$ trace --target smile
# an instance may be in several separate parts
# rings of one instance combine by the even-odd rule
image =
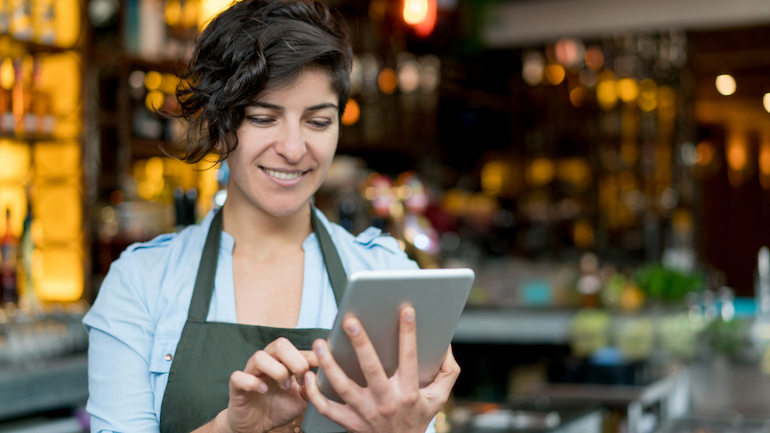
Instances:
[[[292,180],[300,177],[305,172],[282,172],[264,168],[262,169],[269,175],[278,179],[285,180]]]

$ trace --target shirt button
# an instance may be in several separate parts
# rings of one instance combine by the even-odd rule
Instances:
[[[171,361],[173,358],[171,354],[166,354],[165,356],[165,360],[167,361]]]

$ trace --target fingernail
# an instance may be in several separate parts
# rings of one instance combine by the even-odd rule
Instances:
[[[265,384],[263,383],[259,385],[258,390],[259,392],[264,394],[265,393],[268,391],[268,386]]]
[[[356,335],[359,333],[360,329],[357,323],[353,321],[351,321],[346,324],[345,328],[346,332],[350,335]]]
[[[306,372],[303,379],[303,383],[306,384],[312,382],[312,373],[310,372]]]
[[[323,345],[321,342],[319,342],[313,345],[314,352],[315,352],[317,356],[323,356],[325,352]]]
[[[415,318],[415,311],[413,308],[409,308],[406,313],[405,316],[406,321],[412,323],[410,322],[414,322]]]
[[[291,388],[291,379],[289,379],[283,384],[283,388],[287,390]]]

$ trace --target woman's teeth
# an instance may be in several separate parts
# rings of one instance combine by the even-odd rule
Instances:
[[[276,178],[284,180],[290,180],[295,179],[301,176],[302,172],[296,172],[288,173],[276,171],[268,169],[264,169],[267,174]]]

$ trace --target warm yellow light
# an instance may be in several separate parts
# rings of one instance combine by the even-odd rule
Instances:
[[[582,87],[577,87],[571,90],[569,95],[570,101],[574,107],[578,108],[584,105],[587,93],[585,88],[581,86]]]
[[[737,87],[735,79],[730,75],[725,74],[717,76],[715,83],[717,89],[720,94],[727,96],[731,95],[735,93]]]
[[[556,85],[560,84],[564,80],[566,73],[564,67],[558,64],[549,64],[545,69],[545,77],[551,84]]]
[[[83,272],[83,261],[82,254],[77,248],[59,249],[41,249],[36,257],[38,263],[36,267],[37,273],[35,280],[36,284],[35,289],[38,296],[41,300],[49,302],[62,302],[77,301],[82,295],[84,281]]]
[[[74,141],[58,141],[56,142],[41,142],[35,143],[33,153],[35,168],[35,174],[38,178],[47,179],[56,177],[59,178],[67,178],[75,181],[76,176],[79,172],[81,166],[80,151],[80,146],[78,142]]]
[[[652,79],[645,79],[639,83],[639,94],[638,101],[639,108],[643,111],[648,112],[652,111],[656,108],[658,103],[657,98],[658,88],[657,90],[657,85]]]
[[[769,112],[770,114],[770,93],[766,93],[763,98],[763,103],[765,110]]]
[[[146,73],[145,78],[145,87],[149,90],[158,90],[162,84],[163,78],[159,72],[155,71],[151,71]]]
[[[596,87],[597,98],[600,108],[607,111],[611,110],[617,104],[618,98],[616,90],[615,81],[610,79],[606,79],[599,82]]]
[[[11,183],[20,184],[24,183],[29,174],[30,164],[31,160],[30,149],[28,145],[4,140],[0,142],[0,185]],[[5,214],[0,208],[0,217]]]
[[[158,88],[161,92],[168,94],[174,94],[176,90],[178,83],[179,85],[180,80],[177,76],[173,74],[166,73],[161,75],[161,82]]]
[[[592,246],[594,242],[594,232],[592,227],[589,221],[585,220],[580,220],[575,222],[573,235],[573,239],[575,244],[578,248],[588,248]]]
[[[164,15],[166,23],[170,26],[173,27],[177,26],[180,22],[182,18],[182,8],[181,4],[179,0],[168,0],[165,7]]]
[[[410,25],[414,25],[419,23],[424,20],[428,12],[428,0],[405,0],[404,3],[403,16],[406,23]]]
[[[498,195],[502,188],[505,169],[505,165],[501,162],[494,161],[486,163],[482,168],[481,175],[481,183],[482,189],[486,194],[494,196]]]
[[[770,176],[770,140],[765,141],[767,142],[762,143],[760,150],[759,157],[759,167],[762,174],[766,176]]]
[[[148,109],[152,111],[157,111],[162,107],[165,100],[165,96],[162,92],[158,91],[152,91],[147,94],[145,100],[145,104]]]
[[[11,227],[12,233],[17,239],[21,236],[23,225],[23,221],[26,215],[27,207],[26,189],[22,186],[4,187],[0,186],[0,212],[2,212],[0,220],[2,227],[0,227],[0,236],[5,235],[6,222],[5,217],[6,210],[10,210],[11,222]]]
[[[202,0],[200,3],[200,11],[198,17],[198,23],[200,30],[203,30],[214,17],[224,10],[228,8],[232,2],[232,0]]]
[[[712,145],[708,142],[704,141],[697,145],[697,156],[698,164],[702,166],[708,165],[713,159],[715,151]]]
[[[42,241],[46,243],[55,242],[73,242],[81,238],[82,208],[82,202],[79,190],[77,186],[38,187],[35,203],[36,217],[40,221],[42,228]]]
[[[630,78],[624,78],[617,81],[616,87],[617,87],[616,91],[620,99],[625,102],[628,103],[632,102],[636,100],[639,94],[639,87],[634,79]]]
[[[346,105],[345,110],[341,119],[341,124],[348,126],[355,124],[359,120],[360,116],[360,107],[356,100],[352,99],[349,99]]]
[[[729,135],[727,146],[727,161],[731,170],[736,171],[740,171],[744,169],[746,165],[748,157],[747,146],[747,139],[744,133],[734,132]]]
[[[80,36],[81,30],[81,26],[80,0],[56,0],[54,13],[56,36],[56,45],[67,47],[75,46]]]
[[[0,85],[4,89],[11,90],[14,84],[15,80],[15,73],[12,59],[8,57],[5,57],[0,65]]]
[[[387,67],[383,68],[378,77],[378,83],[380,90],[384,93],[389,94],[394,93],[396,89],[398,84],[397,76],[395,72],[392,68]]]
[[[534,186],[540,186],[548,184],[554,178],[555,168],[553,162],[547,158],[536,158],[531,164],[527,173],[527,181]]]

